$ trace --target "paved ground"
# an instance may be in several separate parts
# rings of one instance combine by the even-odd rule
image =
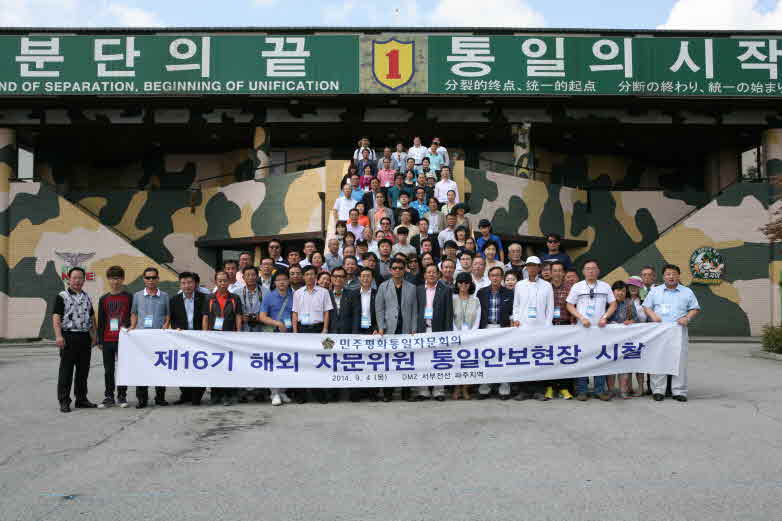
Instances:
[[[55,394],[57,358],[53,348],[0,348],[0,520],[267,520],[484,519],[717,520],[780,519],[782,508],[782,363],[748,357],[757,345],[700,343],[690,346],[691,401],[655,403],[646,398],[607,403],[483,401],[410,404],[405,402],[287,406],[272,409],[268,404],[226,407],[79,410],[67,415],[58,412]],[[103,369],[96,355],[90,382],[92,400],[101,396]]]

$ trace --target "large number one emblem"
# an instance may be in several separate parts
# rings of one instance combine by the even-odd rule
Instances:
[[[385,41],[372,40],[373,76],[378,83],[391,90],[395,90],[409,83],[413,78],[415,70],[415,41],[400,41],[393,38]]]

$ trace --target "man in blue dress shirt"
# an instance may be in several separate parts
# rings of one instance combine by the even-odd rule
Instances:
[[[691,289],[680,284],[680,270],[678,266],[671,264],[666,264],[663,269],[664,284],[651,289],[643,303],[644,310],[653,322],[675,322],[684,327],[679,365],[679,374],[672,377],[672,393],[675,400],[686,403],[688,390],[687,379],[688,336],[687,327],[692,319],[700,312],[700,307],[697,299]],[[654,374],[650,376],[653,397],[654,401],[663,401],[667,382],[667,375]]]

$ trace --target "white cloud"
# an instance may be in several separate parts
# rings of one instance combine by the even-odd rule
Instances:
[[[116,20],[113,25],[137,27],[152,27],[163,26],[156,13],[119,3],[112,3],[107,6],[106,11],[110,18]]]
[[[509,27],[538,27],[546,25],[542,14],[530,6],[526,0],[481,0],[479,9],[474,0],[439,0],[433,9],[425,16],[419,17],[418,0],[398,0],[394,2],[380,4],[369,2],[359,3],[355,0],[344,0],[340,2],[328,4],[322,9],[322,18],[325,24],[341,26],[393,26],[397,27],[414,26]]]
[[[440,0],[431,15],[429,21],[432,25],[447,26],[492,27],[541,27],[545,25],[545,20],[542,14],[530,6],[526,0],[481,0],[478,4],[473,0]]]
[[[119,2],[90,0],[0,0],[0,27],[94,27],[99,26],[134,27],[160,26],[164,24],[156,13]]]
[[[657,28],[662,29],[748,30],[778,30],[782,25],[782,1],[776,0],[765,2],[766,6],[761,6],[757,0],[678,0],[671,10],[666,23]]]

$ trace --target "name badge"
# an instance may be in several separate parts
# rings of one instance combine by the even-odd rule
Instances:
[[[224,317],[216,317],[214,322],[213,329],[216,330],[223,331]]]
[[[555,307],[554,309],[553,318],[558,319],[561,317],[561,312],[559,307]]]
[[[301,316],[301,321],[302,325],[311,325],[312,321],[310,313],[303,313]]]
[[[291,319],[289,318],[287,318],[283,320],[283,322],[286,328],[289,329],[292,327]]]
[[[119,331],[119,319],[117,318],[111,318],[109,327],[110,331],[114,332]]]
[[[390,187],[390,182],[386,181],[385,183],[385,187],[388,188]]]
[[[431,307],[425,307],[424,318],[428,320],[432,320],[433,318],[433,308]]]
[[[592,303],[587,306],[586,314],[591,317],[594,316],[596,309],[595,305],[596,304]]]
[[[153,326],[153,315],[146,315],[144,318],[144,328],[152,328]]]
[[[661,304],[660,307],[660,312],[664,314],[668,314],[670,311],[670,306],[667,304]]]
[[[362,314],[361,317],[361,328],[366,329],[370,328],[371,326],[371,321],[370,316],[366,314]]]
[[[530,306],[529,308],[528,306],[528,318],[535,319],[537,316],[537,308],[535,307]]]

